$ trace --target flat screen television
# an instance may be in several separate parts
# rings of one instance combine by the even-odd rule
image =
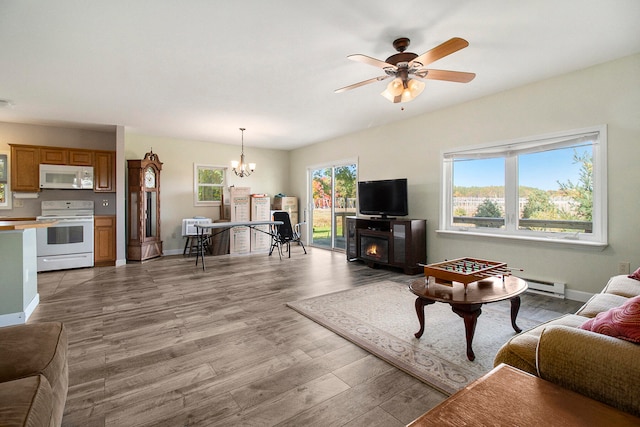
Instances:
[[[406,177],[401,179],[396,179],[369,181],[358,181],[358,201],[360,214],[365,215],[379,215],[383,218],[387,218],[391,216],[408,216],[408,204],[407,181]]]

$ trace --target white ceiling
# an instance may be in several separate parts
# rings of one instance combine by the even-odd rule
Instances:
[[[640,0],[416,0],[412,1],[334,0],[311,1],[301,0],[184,1],[156,0],[0,0],[0,99],[10,100],[14,106],[0,109],[0,122],[57,123],[88,125],[121,125],[139,133],[240,145],[240,127],[247,128],[244,135],[246,146],[290,149],[396,121],[614,59],[640,52]],[[432,64],[433,68],[475,72],[478,76],[468,84],[428,80],[425,91],[412,103],[393,104],[379,95],[389,81],[378,82],[336,95],[334,89],[384,74],[380,69],[345,58],[357,52],[383,60],[395,52],[391,44],[400,35],[412,39],[408,51],[420,54],[453,37],[463,37],[471,46]]]

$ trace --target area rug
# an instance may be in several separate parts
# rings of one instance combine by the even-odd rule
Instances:
[[[466,356],[466,343],[463,319],[453,312],[448,304],[438,303],[425,307],[425,332],[419,340],[413,336],[420,329],[414,306],[415,296],[408,290],[408,284],[384,281],[348,290],[288,303],[288,306],[398,368],[447,394],[452,394],[492,369],[494,357],[502,344],[515,335],[510,322],[510,302],[506,301],[483,305],[482,312],[478,320],[473,341],[473,349],[476,356],[475,361],[469,361]],[[537,322],[519,316],[516,323],[524,330],[536,326]]]

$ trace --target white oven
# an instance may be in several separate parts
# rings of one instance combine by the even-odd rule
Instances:
[[[93,201],[43,201],[42,206],[42,215],[37,219],[54,219],[58,221],[55,225],[45,228],[36,228],[37,252],[37,272],[72,268],[89,267],[94,266],[94,230]]]

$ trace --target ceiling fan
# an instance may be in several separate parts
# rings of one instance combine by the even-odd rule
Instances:
[[[465,83],[469,82],[475,78],[475,73],[431,69],[423,68],[430,64],[470,45],[467,41],[461,38],[453,38],[441,44],[419,56],[415,53],[405,52],[411,42],[409,38],[404,37],[394,40],[393,47],[399,52],[382,61],[362,54],[353,54],[346,58],[384,69],[385,75],[363,81],[335,90],[335,93],[339,93],[392,77],[394,78],[388,85],[381,95],[393,103],[406,102],[413,100],[424,90],[425,83],[417,79],[429,79]]]

